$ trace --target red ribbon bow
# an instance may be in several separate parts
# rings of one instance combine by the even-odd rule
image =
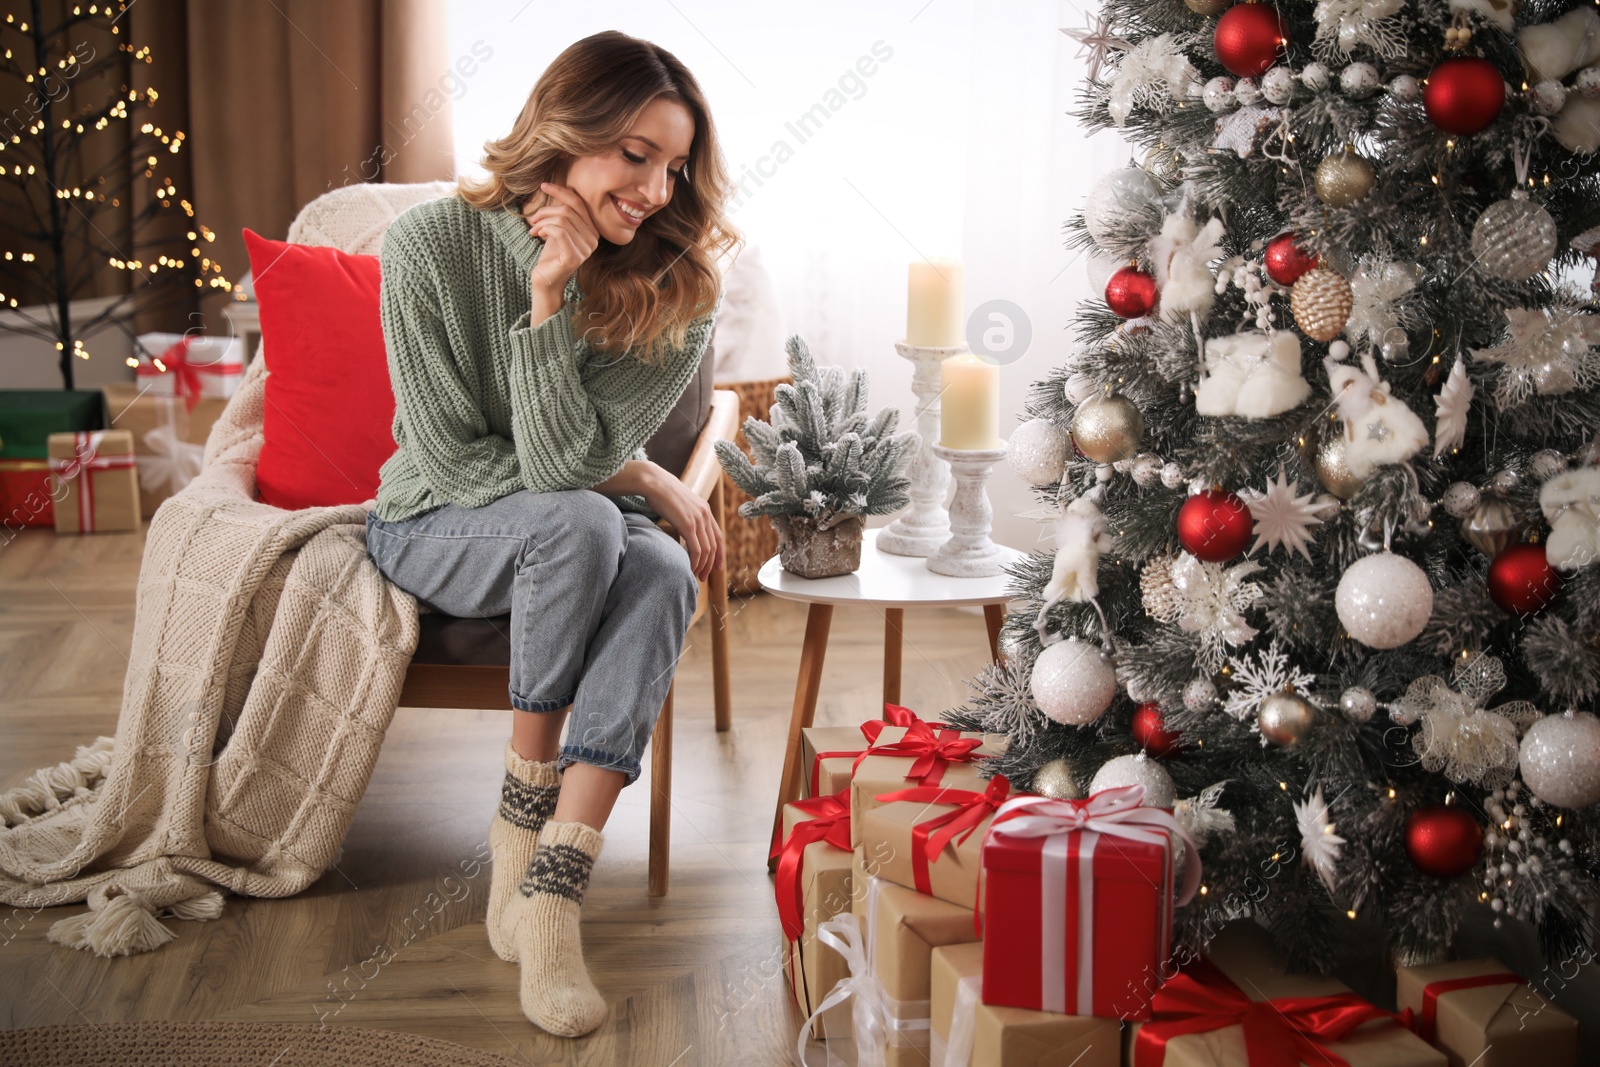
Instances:
[[[933,726],[917,719],[909,725],[900,740],[886,744],[873,743],[855,759],[856,768],[869,755],[912,757],[913,762],[904,777],[923,786],[938,786],[946,768],[952,762],[970,762],[984,757],[974,756],[974,750],[982,745],[982,739],[961,737],[959,731],[941,725],[939,734],[935,734]]]
[[[964,842],[987,816],[1004,802],[1010,791],[1009,781],[1002,775],[995,775],[984,792],[933,787],[918,787],[876,795],[876,800],[886,803],[902,801],[955,806],[949,810],[912,827],[912,857],[915,887],[919,893],[932,895],[929,865],[937,861],[947,844]]]
[[[189,350],[193,343],[199,339],[198,335],[185,335],[155,358],[150,365],[141,365],[138,369],[138,374],[145,375],[171,373],[174,380],[174,394],[184,397],[186,409],[191,411],[202,397],[200,374],[223,375],[233,375],[242,373],[242,368],[236,364],[208,363],[194,363],[189,357]]]
[[[883,729],[889,726],[909,727],[922,721],[910,708],[885,702],[884,718],[864,721],[859,727],[868,743],[868,748],[875,744]],[[864,755],[867,749],[817,752],[811,770],[809,794],[816,796],[820,789],[820,770],[822,761],[829,758],[848,757],[856,759]],[[952,729],[941,723],[929,724],[942,730]]]
[[[780,857],[776,871],[775,891],[781,925],[787,940],[796,941],[803,933],[803,887],[800,876],[805,847],[817,841],[825,841],[836,848],[847,852],[851,850],[850,831],[850,797],[848,788],[836,794],[793,801],[790,806],[815,817],[795,826],[781,846],[775,846],[770,856]]]
[[[1297,1067],[1302,1062],[1338,1067],[1349,1067],[1349,1062],[1327,1048],[1370,1020],[1395,1017],[1351,992],[1315,997],[1283,997],[1254,1002],[1211,962],[1201,959],[1154,991],[1152,1020],[1140,1027],[1135,1042],[1134,1067],[1162,1067],[1167,1041],[1183,1035],[1217,1030],[1237,1024],[1243,1027],[1249,1067]]]

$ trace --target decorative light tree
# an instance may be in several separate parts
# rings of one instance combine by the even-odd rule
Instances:
[[[1095,26],[1074,34],[1092,54],[1081,118],[1091,129],[1115,128],[1142,149],[1142,163],[1106,176],[1068,227],[1106,292],[1079,310],[1073,356],[1032,387],[1022,438],[1073,435],[1075,446],[1026,476],[1056,515],[1056,546],[1014,566],[1014,590],[1032,609],[1009,616],[1001,661],[972,680],[973,698],[943,719],[1012,736],[990,771],[1058,797],[1134,781],[1169,799],[1202,844],[1205,891],[1179,918],[1189,942],[1236,914],[1260,915],[1297,964],[1330,968],[1339,925],[1361,916],[1381,923],[1397,962],[1443,957],[1468,907],[1535,923],[1552,960],[1590,946],[1600,875],[1600,657],[1600,314],[1580,272],[1599,245],[1600,178],[1591,158],[1600,124],[1600,12],[1574,0],[1529,0],[1518,6],[1435,0],[1277,5],[1109,0]],[[1097,413],[1112,400],[1137,412],[1108,430]]]
[[[0,304],[12,311],[0,329],[53,342],[59,351],[64,389],[74,387],[74,360],[90,358],[82,339],[110,324],[133,338],[132,315],[187,304],[207,288],[229,291],[231,284],[205,250],[215,235],[196,219],[193,205],[160,170],[161,160],[183,150],[186,133],[156,123],[157,90],[131,88],[133,65],[153,62],[149,49],[126,42],[122,17],[131,3],[80,4],[51,26],[39,0],[33,0],[26,18],[10,12],[0,24],[1,72],[17,81],[24,103],[4,117],[0,148],[0,173],[9,186],[4,256],[9,268]],[[126,286],[110,304],[82,323],[73,321],[72,300],[104,293],[94,286],[103,264],[129,275]],[[89,43],[90,38],[114,42],[109,51]],[[20,309],[42,307],[47,319]]]

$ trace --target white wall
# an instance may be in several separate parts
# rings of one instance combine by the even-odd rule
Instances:
[[[954,254],[966,262],[966,310],[997,297],[1015,302],[1032,320],[1032,349],[1002,370],[1002,436],[1015,427],[1029,384],[1065,356],[1072,308],[1089,293],[1083,265],[1063,248],[1061,225],[1099,175],[1127,160],[1127,147],[1105,133],[1090,141],[1068,115],[1083,68],[1074,44],[1058,27],[1082,25],[1081,9],[1063,0],[859,0],[855,2],[728,3],[711,0],[620,0],[591,6],[543,0],[455,0],[451,15],[452,54],[466,54],[480,39],[495,50],[460,93],[454,116],[458,169],[473,171],[484,142],[507,131],[540,72],[568,43],[611,27],[662,44],[694,71],[709,99],[734,177],[764,167],[770,178],[749,179],[733,220],[762,250],[782,303],[784,333],[800,332],[821,360],[870,371],[874,405],[898,405],[906,428],[914,423],[909,368],[892,347],[904,334],[907,263],[923,256]],[[1042,527],[1018,514],[1035,507],[1027,489],[1003,466],[991,481],[997,539],[1023,549],[1036,545]],[[893,53],[847,93],[825,125],[802,143],[786,125],[820,101],[879,43]],[[775,166],[774,143],[785,140],[794,155]],[[782,352],[773,353],[773,374],[782,373]]]

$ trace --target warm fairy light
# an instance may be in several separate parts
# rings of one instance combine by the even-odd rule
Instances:
[[[1288,787],[1286,782],[1280,781],[1279,785],[1281,790],[1286,792]]]
[[[137,368],[139,365],[139,361],[134,357],[129,356],[125,360],[125,364],[130,367]]]
[[[1199,893],[1202,895],[1208,895],[1208,886],[1202,885],[1199,889]]]
[[[1388,799],[1392,800],[1396,798],[1396,790],[1391,787],[1387,791]]]

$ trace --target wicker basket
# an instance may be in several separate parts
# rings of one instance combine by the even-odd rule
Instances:
[[[730,594],[745,595],[759,591],[758,572],[763,563],[778,553],[778,535],[768,517],[745,519],[737,513],[738,506],[751,498],[724,473],[722,477],[726,568]],[[775,389],[778,384],[793,382],[792,376],[786,376],[769,380],[717,383],[715,388],[734,390],[740,397],[740,428],[735,437],[736,445],[749,456],[750,449],[742,428],[744,420],[751,416],[765,421],[775,400]]]

